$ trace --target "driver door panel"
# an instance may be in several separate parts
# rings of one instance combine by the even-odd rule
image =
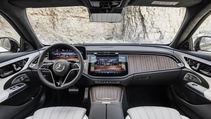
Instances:
[[[6,73],[10,71],[14,71],[12,73],[0,78],[0,94],[2,97],[2,92],[6,92],[8,93],[0,103],[0,118],[3,119],[16,119],[24,118],[29,115],[30,112],[36,108],[39,104],[41,97],[44,93],[43,89],[44,90],[39,81],[33,74],[31,69],[28,68],[28,67],[30,63],[36,56],[40,54],[41,53],[39,51],[31,52],[20,54],[22,53],[17,53],[20,55],[8,55],[11,57],[5,57],[11,60],[5,60],[5,59],[2,54],[1,56],[0,54],[0,59],[4,59],[0,64],[1,74]],[[26,59],[28,59],[27,60],[22,67],[22,68],[15,71],[15,68],[19,68],[18,64],[14,66],[18,61]],[[12,65],[10,66],[14,68],[7,69],[9,68],[4,68],[4,69],[1,67],[6,67]]]
[[[210,86],[211,77],[209,77],[199,72],[199,69],[195,69],[197,66],[198,61],[207,65],[211,65],[211,61],[206,60],[208,57],[205,59],[195,55],[178,51],[174,51],[183,61],[185,65],[185,67],[182,71],[180,75],[171,86],[171,90],[173,98],[176,103],[177,106],[180,107],[185,114],[192,119],[207,119],[211,117],[211,113],[209,112],[211,108],[211,100],[209,96]],[[197,61],[196,66],[189,65],[191,64],[187,58],[190,59],[194,59],[192,60]],[[187,79],[187,74],[189,75]],[[208,95],[205,93],[208,92]]]

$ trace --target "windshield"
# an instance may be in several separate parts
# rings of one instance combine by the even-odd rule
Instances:
[[[130,6],[123,9],[122,14],[122,21],[117,23],[110,23],[90,22],[88,9],[85,7],[65,7],[43,8],[27,8],[27,14],[32,27],[37,35],[37,36],[42,43],[46,45],[50,45],[56,43],[63,42],[72,44],[101,43],[127,43],[150,44],[168,44],[172,41],[176,34],[179,29],[184,17],[186,8],[155,7],[146,7],[134,6]]]

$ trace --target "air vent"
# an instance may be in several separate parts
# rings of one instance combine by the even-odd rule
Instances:
[[[209,77],[211,77],[211,66],[203,63],[190,58],[185,57],[186,62],[187,62],[191,69],[193,69],[195,71],[200,73]]]
[[[13,74],[19,71],[24,67],[28,60],[28,58],[21,60],[13,63],[0,68],[0,78],[4,78]]]
[[[29,68],[35,69],[36,67],[35,66],[37,65],[39,57],[36,58],[30,63]]]

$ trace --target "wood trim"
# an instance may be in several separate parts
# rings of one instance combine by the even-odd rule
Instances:
[[[180,68],[180,67],[172,58],[164,56],[150,55],[127,55],[128,57],[128,74],[130,74],[142,72],[155,71],[160,70],[164,70],[171,69]],[[89,55],[87,60],[85,60],[86,63],[84,67],[84,73],[88,74],[88,67]]]
[[[128,55],[128,71],[129,69],[128,73],[131,74],[140,72],[144,72],[153,71],[162,70],[171,69],[180,68],[178,64],[172,59],[168,57],[164,56],[148,55]]]
[[[122,92],[122,87],[120,86],[112,86],[107,85],[103,86],[97,86],[91,87],[91,94],[92,102],[121,102]]]

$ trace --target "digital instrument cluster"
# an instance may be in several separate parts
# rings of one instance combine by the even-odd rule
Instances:
[[[68,60],[78,60],[78,56],[77,55],[72,49],[66,48],[57,48],[53,49],[53,50],[49,52],[49,60],[57,60],[61,59]],[[81,53],[84,59],[86,59],[86,49],[83,47],[76,47]]]

